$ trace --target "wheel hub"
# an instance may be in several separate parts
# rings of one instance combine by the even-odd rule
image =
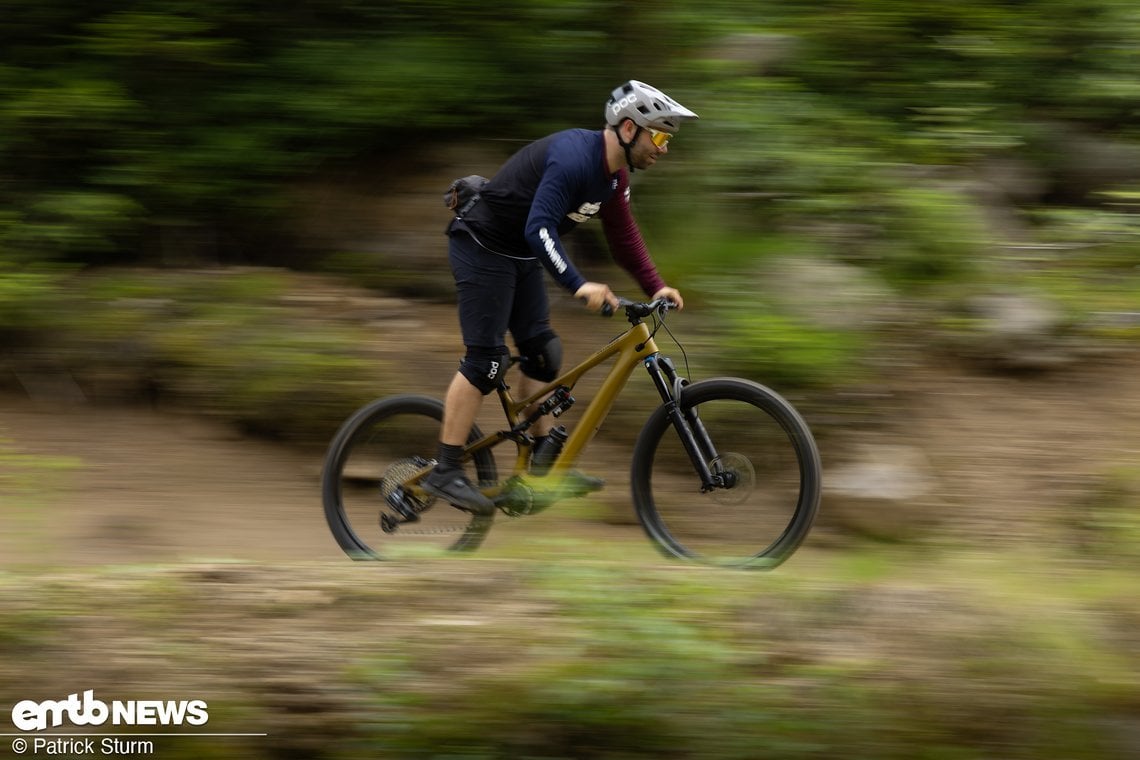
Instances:
[[[718,473],[722,485],[710,492],[713,500],[720,504],[729,505],[736,505],[744,503],[750,497],[754,490],[756,482],[756,473],[751,461],[746,456],[731,452],[724,454],[712,463],[714,472]]]

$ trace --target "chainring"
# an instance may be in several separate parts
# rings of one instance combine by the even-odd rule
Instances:
[[[519,478],[515,477],[510,479],[505,485],[499,498],[496,499],[497,506],[510,517],[520,517],[541,510],[536,508],[536,495],[533,487]]]

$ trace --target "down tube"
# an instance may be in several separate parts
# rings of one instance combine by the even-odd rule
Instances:
[[[652,338],[647,335],[644,340],[625,340],[613,366],[567,441],[561,454],[552,469],[552,473],[564,471],[572,467],[584,448],[598,431],[637,365],[647,356],[655,354],[658,350]]]

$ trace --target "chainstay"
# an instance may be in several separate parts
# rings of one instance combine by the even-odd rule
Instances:
[[[403,535],[438,535],[459,534],[467,532],[470,526],[459,526],[448,528],[410,529],[400,526],[399,533]]]

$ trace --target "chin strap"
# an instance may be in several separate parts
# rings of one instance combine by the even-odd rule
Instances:
[[[636,171],[632,162],[632,158],[631,154],[633,145],[634,145],[644,128],[634,122],[637,129],[632,139],[628,142],[623,141],[620,134],[620,125],[612,128],[618,141],[620,146],[623,148],[629,171],[631,174]]]

